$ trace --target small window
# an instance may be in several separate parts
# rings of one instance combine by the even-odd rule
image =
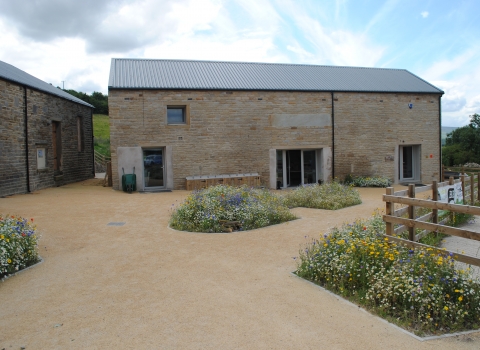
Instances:
[[[167,109],[167,123],[170,124],[186,124],[186,115],[185,110],[186,110],[185,106],[168,106]]]
[[[77,119],[77,130],[78,148],[78,152],[83,152],[84,150],[84,139],[83,122],[83,118],[80,116],[78,116]]]

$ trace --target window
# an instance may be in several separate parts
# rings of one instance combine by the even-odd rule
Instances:
[[[78,148],[78,152],[83,152],[84,150],[84,138],[83,125],[83,121],[81,116],[78,116],[77,119],[77,130]]]
[[[186,112],[186,107],[184,106],[168,106],[167,109],[167,124],[185,124],[187,123]]]

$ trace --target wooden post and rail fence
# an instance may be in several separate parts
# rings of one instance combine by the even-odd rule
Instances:
[[[473,204],[480,202],[480,172],[475,175],[462,175],[456,180],[451,176],[448,181],[439,183],[435,181],[430,185],[416,188],[413,184],[408,185],[408,189],[395,192],[393,187],[387,187],[383,200],[386,204],[386,214],[383,219],[386,223],[386,237],[390,241],[399,244],[403,244],[412,248],[418,247],[423,248],[432,248],[446,254],[453,254],[456,260],[472,265],[480,266],[480,258],[470,256],[418,243],[420,239],[430,232],[438,232],[474,240],[480,241],[480,233],[444,225],[449,219],[448,217],[439,222],[438,210],[444,210],[454,213],[461,213],[475,215],[480,215],[480,207]],[[456,204],[439,202],[438,193],[442,187],[456,185],[462,188],[463,204]],[[416,218],[415,207],[429,208],[433,211]],[[431,199],[423,199],[415,198],[417,194],[422,193],[431,190]],[[408,239],[395,237],[408,229]],[[399,209],[395,209],[395,204],[405,205]],[[424,230],[416,235],[416,229]],[[408,213],[408,218],[401,217]]]
[[[113,183],[112,182],[112,174],[111,157],[106,156],[102,154],[95,150],[94,151],[94,158],[96,163],[102,164],[105,168],[106,173],[105,175],[104,182],[104,186],[112,187]]]

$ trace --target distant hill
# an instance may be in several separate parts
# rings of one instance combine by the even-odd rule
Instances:
[[[447,134],[458,128],[459,127],[455,127],[443,126],[441,128],[442,135],[441,140],[442,138],[442,145],[444,145],[446,140]]]

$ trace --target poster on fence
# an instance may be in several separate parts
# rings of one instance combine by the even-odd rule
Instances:
[[[442,187],[438,189],[438,201],[440,202],[454,204],[463,204],[463,200],[462,183],[460,182],[453,185],[450,185]]]

